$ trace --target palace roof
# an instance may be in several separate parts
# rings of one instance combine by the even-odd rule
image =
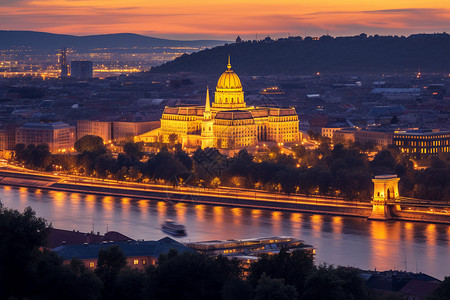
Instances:
[[[295,109],[293,108],[270,108],[269,116],[287,116],[296,115]]]
[[[248,112],[250,111],[236,110],[232,110],[234,111],[220,111],[216,114],[215,119],[235,120],[248,119],[253,119],[252,113]]]
[[[204,107],[194,106],[192,107],[165,107],[164,112],[162,113],[166,114],[177,115],[196,116],[203,116]]]

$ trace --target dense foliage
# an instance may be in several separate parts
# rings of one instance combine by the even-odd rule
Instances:
[[[338,299],[382,299],[367,288],[357,269],[324,265],[315,266],[312,262],[314,258],[310,251],[296,250],[290,253],[285,249],[274,255],[264,255],[250,266],[247,279],[242,276],[244,270],[236,260],[223,257],[211,258],[201,254],[185,252],[181,254],[174,250],[160,256],[157,266],[150,265],[143,271],[126,266],[126,257],[116,245],[99,251],[97,268],[93,270],[86,268],[82,260],[74,259],[68,264],[63,264],[61,259],[54,252],[44,249],[50,225],[43,219],[37,218],[32,208],[26,208],[23,213],[3,207],[0,202],[0,299],[81,299],[96,300],[131,299],[136,300],[145,299],[154,300],[177,299],[196,300],[209,299],[237,300],[242,299],[251,300]],[[440,287],[434,291],[431,299],[450,299],[450,277],[446,277]]]
[[[368,148],[362,145],[352,144],[345,145],[337,144],[332,148],[328,138],[317,137],[318,149],[308,150],[303,145],[293,146],[291,155],[284,153],[276,146],[264,149],[252,156],[244,149],[232,157],[226,157],[216,149],[198,149],[191,156],[184,152],[179,144],[173,144],[169,149],[162,144],[158,153],[143,157],[142,144],[130,142],[123,146],[124,152],[114,157],[99,137],[87,136],[77,141],[80,151],[78,155],[50,154],[47,145],[27,146],[19,143],[16,147],[16,160],[30,168],[51,171],[57,170],[74,174],[79,174],[119,180],[128,180],[146,183],[166,183],[175,186],[181,185],[211,188],[222,186],[256,189],[288,194],[320,195],[344,198],[351,200],[370,200],[373,192],[372,178],[376,175],[387,174],[396,174],[400,176],[400,195],[431,200],[449,201],[450,197],[450,155],[442,155],[438,157],[426,157],[419,161],[411,159],[394,147],[378,152],[372,159],[368,158]],[[421,169],[414,168],[415,163],[425,167]]]
[[[310,38],[292,37],[275,41],[268,39],[260,41],[252,41],[236,44],[231,44],[204,50],[189,55],[185,54],[175,60],[154,68],[150,71],[160,73],[193,72],[214,74],[225,68],[227,55],[231,55],[233,67],[238,74],[259,75],[268,74],[309,74],[319,72],[415,72],[419,67],[434,72],[447,72],[450,67],[450,59],[447,54],[450,50],[450,34],[412,35],[408,37],[368,35],[363,34],[351,37],[339,37],[323,36],[316,40]]]
[[[444,280],[437,289],[435,289],[431,297],[430,296],[430,300],[446,300],[450,299],[450,277],[446,276]]]

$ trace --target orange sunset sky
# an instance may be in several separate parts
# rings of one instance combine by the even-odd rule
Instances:
[[[389,34],[408,35],[412,33],[450,32],[450,1],[384,0],[343,0],[339,1],[321,0],[310,1],[278,0],[231,0],[225,1],[201,0],[27,0],[0,0],[0,30],[29,30],[81,35],[128,32],[166,38],[187,39],[211,38],[233,40],[238,34],[245,39],[254,39],[257,33],[259,38],[268,35],[275,37],[302,35],[320,36],[327,33],[334,36],[358,34],[362,32],[369,34]]]

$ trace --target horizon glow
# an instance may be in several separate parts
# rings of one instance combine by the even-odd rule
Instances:
[[[362,33],[370,34],[387,34],[408,35],[414,33],[450,32],[450,2],[441,0],[429,1],[406,0],[393,1],[343,0],[338,4],[329,0],[318,0],[313,3],[302,3],[292,0],[281,0],[277,2],[262,0],[254,0],[214,2],[203,0],[182,1],[178,0],[169,0],[161,2],[138,0],[121,1],[115,0],[0,0],[0,30],[31,30],[63,34],[88,35],[128,32],[163,38],[182,39],[223,39],[234,40],[238,34],[245,40],[265,37],[269,35],[274,38],[290,36],[320,36],[328,33],[333,36],[354,35]]]

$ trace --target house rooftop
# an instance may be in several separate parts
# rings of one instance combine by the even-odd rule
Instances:
[[[111,246],[118,246],[122,251],[126,257],[133,257],[144,256],[159,257],[159,255],[163,253],[165,254],[169,252],[169,250],[174,249],[180,252],[195,252],[195,251],[168,237],[166,237],[156,241],[138,241],[116,242],[104,242],[100,244],[90,244],[62,245],[52,250],[65,260],[69,260],[73,258],[86,259],[93,259],[98,258],[98,254],[101,249],[105,249]]]

